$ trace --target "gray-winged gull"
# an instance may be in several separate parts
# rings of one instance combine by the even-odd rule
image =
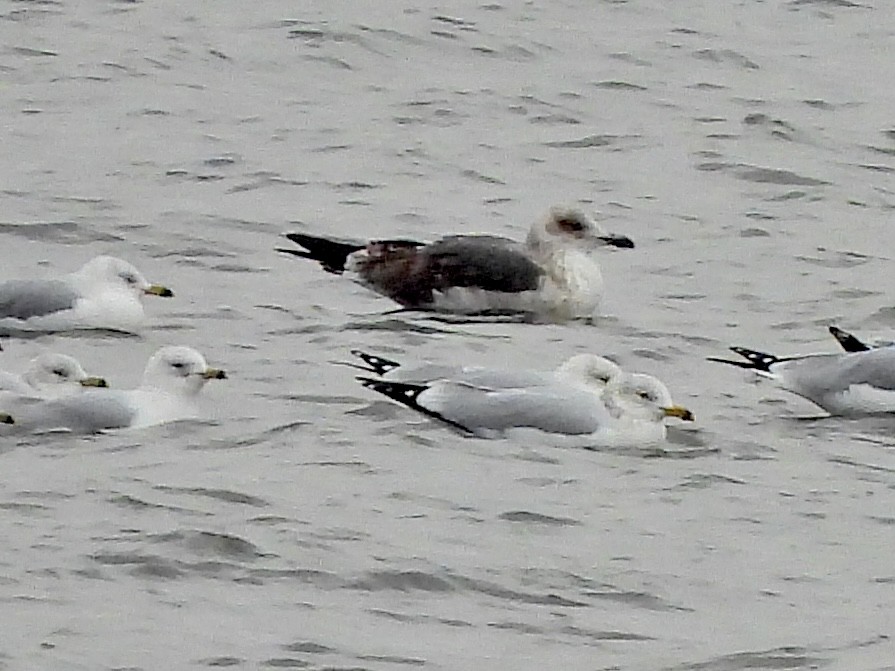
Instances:
[[[606,233],[591,219],[578,210],[554,206],[543,219],[534,223],[524,244],[502,237],[486,235],[454,235],[427,244],[410,240],[381,240],[366,242],[349,242],[302,233],[290,233],[285,236],[305,249],[279,249],[283,252],[318,261],[325,270],[339,274],[346,272],[361,284],[409,309],[462,314],[528,314],[559,321],[593,317],[598,310],[603,291],[603,281],[599,266],[591,252],[598,247],[609,246],[630,248],[634,246],[630,238]]]
[[[92,433],[107,429],[148,426],[197,416],[196,396],[208,380],[226,378],[224,371],[209,367],[201,354],[190,347],[168,346],[158,350],[148,361],[140,387],[132,390],[95,390],[50,400],[40,400],[20,398],[4,403],[3,410],[15,418],[16,430],[35,431],[65,429],[79,433]]]
[[[587,379],[576,380],[569,376],[559,377],[547,372],[537,384],[507,387],[493,387],[448,379],[439,379],[426,384],[397,382],[363,377],[357,378],[363,385],[404,405],[470,434],[490,436],[518,428],[533,428],[544,432],[571,435],[586,435],[598,445],[644,445],[662,441],[665,437],[664,417],[676,417],[688,421],[694,419],[689,410],[674,404],[665,384],[648,375],[623,373],[617,376],[602,390],[592,387]]]
[[[30,362],[28,367],[22,375],[0,370],[0,406],[3,399],[11,396],[23,396],[35,398],[54,398],[77,392],[85,387],[107,387],[106,380],[100,377],[89,376],[78,361],[72,357],[63,354],[46,352],[39,355]]]
[[[390,381],[428,383],[440,379],[445,379],[496,388],[536,386],[551,382],[551,374],[557,382],[562,378],[602,391],[608,383],[623,372],[619,366],[607,358],[589,353],[573,355],[552,371],[536,371],[520,369],[504,369],[475,366],[455,366],[430,362],[414,365],[406,365],[390,359],[354,349],[350,352],[362,361],[364,365],[347,364],[374,375],[380,379]]]
[[[150,282],[130,263],[111,256],[98,256],[73,273],[54,279],[33,279],[11,280],[0,283],[0,329],[50,331],[95,328],[126,330],[139,326],[145,317],[141,299],[146,295],[169,297],[173,295],[170,289]]]
[[[759,375],[770,379],[779,387],[806,399],[832,415],[851,416],[895,412],[895,345],[840,353],[807,354],[782,357],[741,347],[730,347],[732,351],[744,357],[745,361],[734,361],[713,357],[709,360],[752,370]]]

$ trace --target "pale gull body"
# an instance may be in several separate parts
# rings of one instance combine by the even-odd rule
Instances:
[[[227,377],[222,370],[210,368],[200,353],[190,347],[168,346],[160,349],[150,358],[146,366],[141,385],[134,390],[99,390],[48,400],[18,398],[4,405],[3,410],[14,417],[16,430],[41,431],[65,429],[78,433],[92,433],[107,429],[143,427],[197,416],[196,397],[208,379],[222,379]]]
[[[170,290],[160,285],[151,284],[132,264],[114,257],[100,256],[90,261],[77,271],[54,280],[42,279],[10,280],[0,283],[0,330],[49,331],[100,328],[122,330],[132,330],[140,325],[146,319],[141,299],[146,295],[169,297],[173,295]]]
[[[731,347],[732,351],[744,357],[747,361],[733,361],[717,358],[711,360],[753,370],[759,375],[771,379],[779,387],[806,399],[832,415],[851,416],[895,412],[895,346],[887,346],[842,353],[801,355],[781,357],[740,347]]]
[[[507,387],[493,387],[448,379],[439,379],[426,384],[394,382],[369,378],[358,378],[363,385],[415,410],[446,423],[466,433],[488,437],[518,428],[532,428],[548,433],[571,435],[587,435],[595,445],[644,445],[662,441],[665,437],[664,418],[670,416],[692,421],[692,413],[674,404],[666,387],[652,376],[623,373],[617,376],[602,390],[592,387],[588,379],[547,373],[541,377],[538,384]]]
[[[291,233],[286,236],[305,249],[283,249],[279,251],[319,261],[326,270],[339,274],[347,273],[356,281],[408,309],[473,315],[482,314],[525,314],[556,321],[593,317],[598,311],[603,292],[603,281],[599,265],[592,253],[596,248],[608,246],[630,248],[634,246],[630,238],[605,233],[591,218],[574,209],[554,206],[544,218],[533,224],[524,244],[499,236],[477,235],[448,236],[431,243],[402,240],[382,240],[363,243],[347,242],[301,233]]]
[[[0,407],[10,396],[22,396],[41,399],[56,398],[81,391],[85,387],[106,387],[106,381],[99,377],[89,376],[78,361],[72,357],[56,353],[43,353],[32,360],[25,372],[20,375],[5,371],[0,371]]]
[[[496,388],[537,386],[554,382],[560,382],[560,378],[567,378],[571,383],[584,384],[601,392],[607,384],[622,372],[619,366],[605,357],[587,353],[572,356],[553,371],[536,371],[521,369],[505,369],[474,366],[459,366],[427,362],[415,365],[403,365],[399,362],[353,349],[351,353],[361,359],[365,365],[351,365],[388,381],[428,383],[440,379],[445,379]]]

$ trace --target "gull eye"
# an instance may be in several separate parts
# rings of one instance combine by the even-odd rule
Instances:
[[[639,397],[645,400],[651,400],[651,397],[652,398],[650,393],[646,391],[641,391],[637,393]]]
[[[56,368],[52,370],[53,374],[60,377],[67,377],[67,371],[61,368]]]
[[[557,220],[557,224],[563,231],[575,233],[583,231],[586,225],[580,219],[568,217],[564,217]]]
[[[132,286],[137,284],[137,278],[131,274],[124,273],[119,276],[125,281],[125,283]]]
[[[186,366],[187,365],[183,362],[173,362],[171,365],[174,369],[179,370],[183,370]]]

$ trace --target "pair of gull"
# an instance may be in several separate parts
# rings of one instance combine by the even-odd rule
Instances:
[[[38,432],[64,430],[80,433],[91,433],[111,429],[143,427],[197,416],[196,396],[208,380],[226,378],[225,371],[209,367],[202,355],[193,348],[181,346],[166,346],[159,349],[147,362],[139,388],[128,390],[109,389],[105,378],[88,375],[78,361],[70,356],[54,353],[44,353],[32,360],[27,370],[21,376],[0,371],[0,422],[14,425],[17,431]]]
[[[105,429],[141,426],[193,416],[195,396],[207,380],[225,377],[223,371],[210,368],[201,354],[192,348],[170,346],[159,349],[148,361],[141,385],[132,390],[87,389],[107,386],[104,379],[87,375],[80,363],[66,355],[47,353],[37,356],[22,376],[0,371],[0,423],[15,424],[17,429],[36,431],[63,429],[81,432],[93,432]],[[0,283],[0,329],[11,333],[64,331],[97,328],[127,330],[137,328],[145,318],[141,297],[148,295],[168,297],[173,293],[163,286],[149,283],[133,265],[113,257],[100,255],[75,272],[54,280],[12,280]]]
[[[663,382],[649,375],[625,372],[617,364],[601,356],[586,354],[574,355],[553,371],[545,372],[494,369],[483,367],[448,367],[439,365],[405,366],[395,361],[353,349],[364,365],[348,364],[378,376],[357,378],[362,385],[423,414],[447,424],[464,433],[488,437],[518,428],[531,428],[550,433],[585,435],[601,446],[628,446],[664,442],[666,432],[664,421],[669,416],[692,422],[692,412],[674,403]]]

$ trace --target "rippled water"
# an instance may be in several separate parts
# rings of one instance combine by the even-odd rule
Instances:
[[[894,422],[811,419],[808,404],[705,360],[735,343],[779,353],[836,349],[824,326],[833,322],[872,338],[895,327],[889,293],[895,128],[890,46],[895,8],[880,0],[487,3],[93,2],[0,0],[2,277],[67,272],[100,252],[123,256],[178,295],[148,304],[153,323],[143,337],[51,337],[7,343],[0,364],[13,369],[45,346],[72,354],[120,387],[135,385],[148,354],[167,342],[196,346],[232,379],[207,387],[207,420],[86,438],[46,437],[0,445],[2,535],[0,669],[300,668],[431,669],[892,669]],[[492,232],[522,238],[532,218],[556,203],[578,203],[639,246],[604,256],[606,315],[597,325],[456,324],[384,314],[393,304],[307,263],[275,254],[281,232],[295,229],[344,235],[430,237],[445,232]],[[584,451],[533,438],[491,441],[464,438],[371,396],[339,365],[353,346],[407,359],[550,368],[576,351],[605,352],[629,368],[659,375],[697,417],[697,427],[675,429],[666,451]]]

